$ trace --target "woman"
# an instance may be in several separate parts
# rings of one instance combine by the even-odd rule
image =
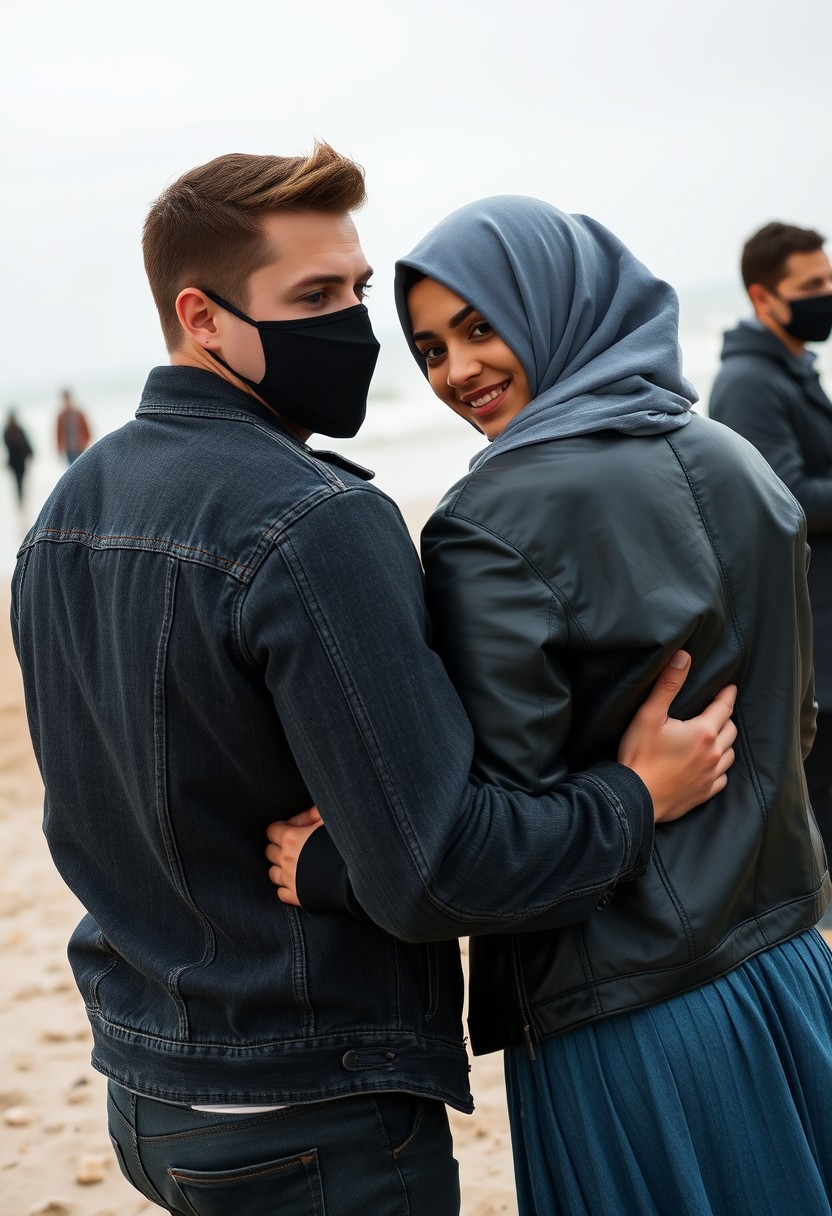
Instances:
[[[676,296],[600,224],[529,198],[499,197],[465,207],[441,223],[397,266],[397,305],[406,336],[436,395],[491,442],[440,504],[423,532],[423,555],[437,644],[475,727],[477,776],[524,792],[551,788],[567,774],[616,755],[617,742],[658,672],[679,647],[692,653],[691,674],[673,709],[685,717],[730,680],[739,685],[737,759],[726,790],[682,819],[657,828],[651,863],[642,878],[611,886],[589,913],[555,931],[472,938],[469,1024],[475,1053],[504,1048],[520,1213],[544,1216],[733,1216],[746,1210],[775,1215],[832,1212],[832,959],[814,928],[832,892],[801,774],[814,718],[804,520],[795,502],[754,450],[735,435],[691,413],[693,391],[681,374]]]
[[[438,225],[397,267],[397,303],[405,334],[436,395],[491,441],[437,509],[423,532],[423,554],[437,642],[475,728],[479,776],[526,790],[539,789],[609,753],[658,669],[680,645],[693,654],[692,673],[679,701],[698,705],[729,679],[739,684],[737,761],[726,790],[712,803],[657,831],[653,861],[644,877],[610,892],[588,919],[555,932],[472,940],[469,1024],[475,1053],[504,1047],[520,1213],[818,1214],[832,1210],[832,958],[813,926],[831,899],[829,879],[801,773],[814,728],[805,536],[801,511],[755,451],[728,431],[690,412],[694,394],[680,372],[676,296],[600,224],[532,199],[500,196],[463,208]]]

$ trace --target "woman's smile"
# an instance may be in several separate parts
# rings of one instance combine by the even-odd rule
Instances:
[[[471,407],[480,417],[492,410],[499,408],[511,383],[510,379],[496,386],[481,390],[460,397],[461,404]]]

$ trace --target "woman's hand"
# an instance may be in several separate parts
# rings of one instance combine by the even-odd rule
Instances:
[[[730,685],[720,691],[704,712],[686,722],[667,716],[672,702],[685,682],[690,669],[690,655],[678,650],[657,679],[649,696],[637,713],[621,740],[617,761],[634,770],[648,788],[653,801],[655,822],[667,822],[678,818],[722,790],[727,783],[726,773],[734,761],[733,745],[738,731],[731,719],[737,692],[736,686]]]
[[[267,836],[270,842],[266,849],[266,855],[270,863],[269,877],[277,888],[277,895],[282,902],[295,906],[300,906],[296,890],[296,871],[300,852],[311,834],[320,827],[323,821],[315,805],[288,820],[274,822],[267,826]]]

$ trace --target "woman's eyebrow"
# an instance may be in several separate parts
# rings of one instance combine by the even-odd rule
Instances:
[[[474,307],[470,305],[466,305],[451,317],[448,323],[450,329],[456,328],[468,316],[475,311]],[[417,341],[437,336],[431,331],[420,331],[412,335],[412,340]]]
[[[449,328],[455,328],[469,315],[475,311],[474,307],[470,305],[466,305],[449,320]]]

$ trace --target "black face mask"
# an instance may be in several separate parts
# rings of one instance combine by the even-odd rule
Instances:
[[[832,293],[825,295],[785,300],[791,310],[791,321],[783,326],[786,332],[803,342],[825,342],[832,333]]]
[[[365,418],[367,397],[380,347],[373,333],[367,308],[362,304],[324,315],[285,321],[256,321],[214,293],[205,291],[206,296],[227,311],[258,329],[265,359],[265,375],[259,383],[248,380],[212,351],[215,358],[256,391],[259,397],[286,418],[313,432],[336,438],[351,438],[357,433]]]

